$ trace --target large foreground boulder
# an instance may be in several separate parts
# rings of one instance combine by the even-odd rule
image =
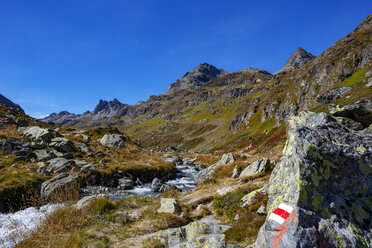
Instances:
[[[288,140],[283,152],[283,158],[276,166],[271,175],[268,192],[269,198],[267,209],[268,217],[260,230],[256,241],[253,247],[279,247],[283,248],[300,247],[370,247],[372,240],[371,224],[372,208],[372,136],[364,133],[355,132],[340,125],[334,118],[323,113],[302,112],[299,116],[290,118],[288,122]],[[277,210],[278,206],[284,203],[288,211],[284,215],[282,210]],[[283,224],[274,220],[277,215],[282,216]]]
[[[216,163],[201,171],[194,176],[194,179],[197,184],[199,184],[205,181],[206,180],[211,178],[216,168],[226,165],[233,163],[235,160],[235,159],[232,153],[226,153],[228,154],[223,154],[222,158]]]
[[[77,175],[70,174],[66,173],[62,173],[53,178],[46,181],[42,184],[40,194],[43,199],[48,202],[51,201],[62,201],[73,198],[77,195],[79,188],[79,179]]]

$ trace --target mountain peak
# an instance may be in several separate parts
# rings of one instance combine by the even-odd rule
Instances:
[[[306,50],[299,46],[296,50],[289,58],[282,69],[276,73],[287,71],[298,68],[307,63],[316,57],[312,54],[306,51]]]
[[[207,63],[203,63],[199,65],[194,69],[186,73],[182,78],[177,80],[176,82],[171,84],[169,88],[169,91],[180,89],[197,88],[202,86],[209,81],[214,78],[218,76],[227,74],[228,72],[222,69],[219,69],[212,65]]]
[[[95,114],[96,114],[102,111],[107,112],[117,111],[118,110],[124,106],[125,104],[122,103],[115,98],[113,100],[109,101],[104,100],[100,99],[99,102],[95,108],[92,113]]]

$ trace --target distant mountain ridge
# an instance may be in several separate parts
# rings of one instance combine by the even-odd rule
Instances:
[[[131,105],[118,106],[111,112],[107,110],[93,114],[89,112],[68,121],[65,125],[83,129],[101,126],[115,126],[133,138],[140,141],[142,145],[156,149],[160,147],[175,147],[180,150],[204,152],[208,152],[228,147],[242,146],[248,142],[253,145],[256,140],[277,140],[285,134],[285,121],[291,116],[305,110],[326,112],[327,106],[315,101],[318,96],[345,86],[352,89],[339,99],[331,102],[337,104],[352,104],[359,100],[367,100],[371,98],[372,92],[372,87],[367,86],[367,82],[372,79],[372,42],[370,38],[372,33],[372,15],[370,15],[355,29],[316,57],[300,47],[290,56],[282,70],[273,74],[261,69],[250,68],[231,73],[204,63],[189,72],[170,86],[168,92],[158,95],[153,95],[146,101]],[[98,110],[107,109],[102,103]]]
[[[12,101],[1,94],[0,95],[0,103],[4,104],[11,107],[19,110],[23,113],[24,113],[24,111],[21,107],[21,106],[13,102]]]
[[[99,120],[107,118],[110,118],[116,115],[118,111],[126,105],[122,103],[115,98],[113,100],[107,101],[100,99],[93,112],[87,111],[83,114],[74,114],[67,111],[63,111],[59,113],[53,113],[45,118],[39,119],[42,121],[48,123],[53,123],[57,125],[67,125],[71,123],[71,122],[76,123],[80,117],[82,119]]]

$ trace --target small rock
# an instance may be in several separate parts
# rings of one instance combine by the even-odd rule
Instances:
[[[239,214],[236,214],[234,218],[234,222],[235,221],[239,220],[240,217]]]
[[[133,189],[134,187],[133,181],[129,178],[128,177],[124,177],[118,180],[118,182],[119,186],[117,187],[124,190]]]
[[[158,192],[160,188],[163,183],[164,182],[160,179],[156,178],[154,178],[151,185],[151,191],[154,192]]]
[[[260,207],[256,212],[256,213],[261,214],[266,214],[266,210],[264,205],[260,206]]]
[[[160,208],[156,211],[159,213],[168,213],[177,214],[181,213],[181,209],[176,199],[172,198],[161,198],[161,204]]]
[[[79,200],[76,204],[76,208],[79,210],[80,210],[84,207],[88,205],[94,200],[100,198],[107,198],[108,200],[108,197],[103,194],[97,194],[99,195],[94,195],[86,196]]]

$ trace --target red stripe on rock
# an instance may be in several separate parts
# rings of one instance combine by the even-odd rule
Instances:
[[[284,219],[288,218],[290,214],[290,213],[280,208],[278,208],[274,210],[273,213],[278,215]]]

